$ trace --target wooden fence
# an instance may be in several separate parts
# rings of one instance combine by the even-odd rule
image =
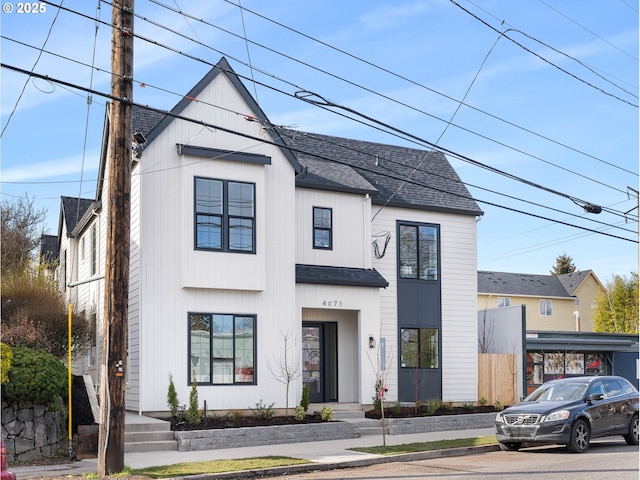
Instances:
[[[494,405],[497,400],[504,406],[513,405],[517,400],[517,381],[519,369],[517,363],[517,356],[514,354],[478,354],[478,398],[485,398],[488,405]]]

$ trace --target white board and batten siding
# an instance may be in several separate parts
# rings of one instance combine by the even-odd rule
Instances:
[[[383,259],[373,259],[373,265],[389,283],[389,287],[380,292],[381,318],[384,335],[387,339],[387,352],[392,352],[393,356],[387,383],[389,387],[389,401],[397,400],[390,395],[397,394],[397,358],[398,354],[397,331],[397,274],[396,270],[397,254],[397,220],[413,222],[440,224],[440,252],[442,292],[442,369],[443,375],[442,400],[446,402],[457,402],[474,401],[477,397],[477,277],[476,222],[473,216],[384,207],[376,217],[372,226],[373,239],[382,247],[386,233],[392,234]],[[377,204],[371,207],[374,214],[381,208]]]
[[[371,268],[370,239],[371,226],[370,221],[370,200],[368,196],[302,188],[296,188],[296,263],[312,265],[326,265],[355,268]],[[330,208],[332,212],[332,249],[313,249],[313,207]]]
[[[258,385],[236,386],[198,386],[200,404],[206,400],[209,409],[252,408],[259,401],[279,407],[285,404],[282,385],[272,378],[265,364],[282,345],[281,331],[299,331],[295,313],[295,233],[292,219],[295,215],[295,176],[292,166],[277,147],[178,120],[174,120],[144,151],[142,162],[140,252],[140,269],[146,274],[140,283],[141,339],[140,411],[166,411],[166,396],[169,375],[173,376],[180,401],[186,404],[189,397],[188,312],[243,314],[255,314],[257,318],[257,367]],[[194,176],[255,183],[256,203],[256,254],[245,254],[201,251],[194,248]],[[229,112],[251,112],[223,75],[219,75],[198,95],[201,101],[190,104],[182,114],[192,118],[198,118],[258,137],[264,133],[260,124]],[[176,143],[212,148],[261,154],[271,157],[271,165],[250,164],[222,159],[210,159],[177,154]]]

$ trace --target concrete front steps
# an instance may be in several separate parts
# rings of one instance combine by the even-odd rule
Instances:
[[[366,418],[361,405],[356,403],[340,403],[336,404],[325,404],[333,410],[332,420],[348,422],[356,427],[360,436],[371,435],[382,435],[382,426],[380,420]],[[315,413],[319,414],[324,404],[311,404],[309,410]],[[388,422],[385,421],[385,433],[388,434],[389,432]]]
[[[167,451],[177,451],[177,442],[173,431],[170,430],[170,422],[148,417],[127,413],[125,416],[125,453],[138,452]]]

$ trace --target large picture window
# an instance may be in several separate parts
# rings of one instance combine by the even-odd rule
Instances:
[[[195,177],[195,248],[199,249],[255,253],[255,184],[239,182]]]
[[[192,313],[189,316],[189,377],[191,381],[195,380],[199,384],[255,384],[255,316],[224,314]]]
[[[439,368],[438,351],[438,329],[432,328],[402,328],[400,334],[401,340],[400,351],[402,368],[419,368],[428,369]]]
[[[438,270],[439,232],[437,226],[421,225],[410,225],[402,224],[399,228],[399,255],[400,277],[405,279],[438,280]]]

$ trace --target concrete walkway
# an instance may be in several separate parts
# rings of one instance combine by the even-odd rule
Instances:
[[[134,469],[187,462],[255,457],[275,455],[306,459],[320,464],[326,468],[335,468],[336,464],[359,466],[389,461],[389,457],[383,457],[348,450],[349,448],[379,446],[383,444],[382,435],[369,435],[358,438],[315,442],[301,442],[297,443],[189,452],[169,451],[134,453],[125,453],[125,465]],[[96,472],[97,462],[95,458],[59,465],[10,467],[19,480],[49,476],[78,475]],[[386,435],[386,445],[398,445],[416,442],[434,441],[447,439],[470,438],[495,435],[493,427],[483,429],[447,431],[439,432],[402,435]],[[465,453],[474,453],[499,448],[496,446],[470,448]],[[128,418],[127,421],[145,421],[141,418]],[[215,475],[210,478],[223,478],[225,475]],[[293,467],[285,467],[283,471],[292,471]],[[237,473],[227,478],[239,478]],[[424,452],[432,456],[433,452]],[[416,454],[411,454],[413,460]]]

